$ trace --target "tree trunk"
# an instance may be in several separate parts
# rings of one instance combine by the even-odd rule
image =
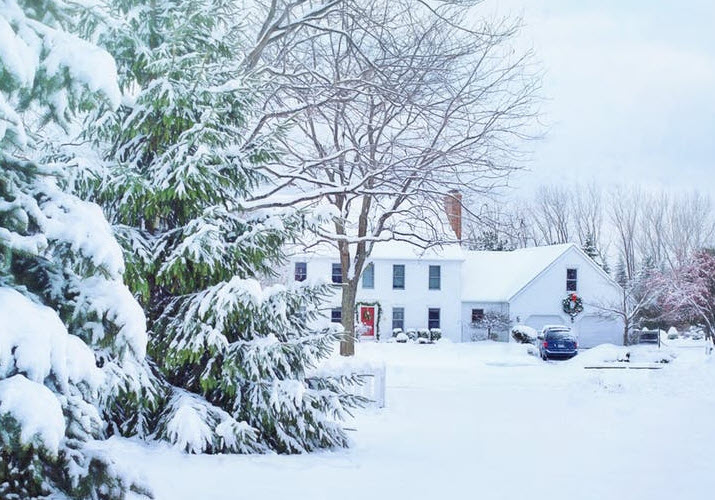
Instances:
[[[343,356],[353,356],[355,352],[355,307],[358,279],[354,278],[342,284],[342,299],[341,304],[342,324],[344,328],[344,335],[340,345],[340,354]]]

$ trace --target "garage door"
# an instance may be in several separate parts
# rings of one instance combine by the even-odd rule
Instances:
[[[587,348],[606,343],[622,345],[623,341],[623,329],[619,321],[604,319],[597,316],[584,316],[577,324],[575,329],[579,342],[579,347]]]
[[[540,332],[545,325],[561,325],[572,326],[568,323],[564,323],[565,320],[559,316],[555,315],[532,315],[525,320],[524,324],[531,327]]]

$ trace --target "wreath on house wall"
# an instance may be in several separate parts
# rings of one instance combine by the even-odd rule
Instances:
[[[570,316],[572,323],[575,317],[583,311],[583,303],[581,298],[575,293],[570,293],[567,297],[563,299],[562,303],[563,311]]]
[[[376,311],[376,316],[374,322],[374,337],[376,341],[380,339],[379,327],[382,317],[382,308],[379,301],[375,301],[373,302],[357,302],[355,309],[356,321],[355,323],[357,327],[362,324],[360,315],[360,311],[361,307],[374,307]],[[356,328],[356,337],[360,336],[358,333],[358,328]]]

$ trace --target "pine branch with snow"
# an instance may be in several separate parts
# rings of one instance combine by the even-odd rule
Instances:
[[[146,337],[144,314],[120,278],[125,268],[121,251],[99,206],[82,201],[64,191],[68,164],[38,162],[38,144],[58,142],[55,131],[68,126],[75,112],[96,105],[117,107],[120,95],[114,62],[108,53],[70,33],[81,14],[74,4],[52,1],[29,2],[8,0],[0,1],[0,256],[0,496],[7,499],[49,497],[95,498],[98,491],[107,499],[124,498],[128,490],[147,493],[102,453],[89,447],[89,440],[102,439],[115,430],[133,434],[143,430],[124,416],[141,412],[156,399],[158,385],[145,359]],[[131,410],[125,403],[134,400]]]

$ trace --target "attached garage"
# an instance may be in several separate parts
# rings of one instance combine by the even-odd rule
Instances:
[[[541,332],[542,328],[547,325],[564,325],[569,326],[571,325],[563,320],[565,319],[560,316],[554,315],[530,315],[524,322],[525,325],[535,329],[537,332]]]
[[[618,345],[623,345],[623,329],[622,325],[619,321],[606,319],[593,315],[588,315],[577,321],[574,331],[578,337],[579,347],[588,348],[607,343]]]

